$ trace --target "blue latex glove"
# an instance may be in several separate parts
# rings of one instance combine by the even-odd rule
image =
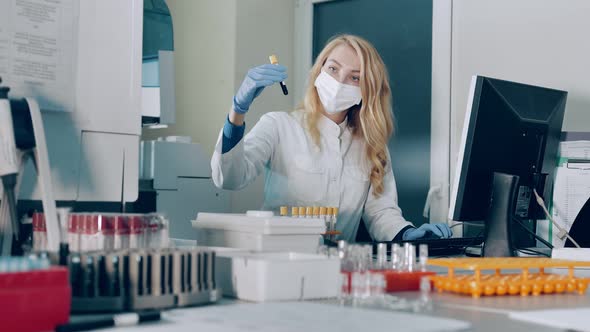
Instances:
[[[278,82],[284,81],[287,77],[286,71],[286,67],[279,64],[265,64],[249,70],[245,78],[233,99],[234,111],[241,114],[246,113],[254,99],[261,93],[264,88]]]
[[[452,236],[452,232],[451,228],[447,225],[442,223],[436,223],[430,224],[426,223],[417,228],[412,228],[407,230],[402,236],[403,240],[414,240],[430,236],[433,236],[437,238],[449,238]]]

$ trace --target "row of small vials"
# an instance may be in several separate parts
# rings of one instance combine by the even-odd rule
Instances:
[[[289,215],[289,206],[280,206],[280,216],[289,216],[297,218],[331,218],[335,219],[338,214],[338,207],[329,207],[309,206],[305,207],[301,206],[298,207],[294,206],[290,208],[291,214]]]
[[[422,271],[426,270],[427,254],[428,250],[426,245],[420,247],[420,263],[416,265],[416,247],[408,243],[402,247],[396,244],[392,245],[393,257],[392,261],[388,262],[387,257],[386,244],[378,244],[377,260],[373,260],[372,245],[350,245],[343,241],[338,241],[338,248],[331,248],[324,245],[318,247],[318,253],[329,256],[338,256],[341,261],[341,289],[339,298],[342,304],[366,305],[398,310],[410,310],[417,311],[428,310],[431,306],[430,294],[431,290],[430,280],[426,276],[420,277],[419,284],[420,297],[415,301],[400,301],[396,297],[390,298],[386,297],[387,283],[384,271],[413,272],[418,265]]]
[[[65,221],[60,221],[62,240],[68,243],[70,252],[85,252],[99,250],[115,250],[145,248],[164,248],[168,246],[169,234],[169,222],[163,215],[154,213],[148,214],[102,213],[65,213],[61,216]],[[43,213],[35,212],[32,217],[33,235],[33,250],[38,251],[47,250],[47,233],[45,217]]]
[[[331,232],[335,231],[337,221],[338,211],[338,207],[329,207],[309,206],[305,207],[301,206],[297,207],[291,207],[291,214],[289,215],[289,207],[285,206],[280,206],[280,216],[288,216],[295,218],[318,218],[324,220],[326,227],[326,231]],[[333,240],[335,235],[327,235],[327,239]]]
[[[416,262],[416,247],[409,243],[405,243],[403,247],[395,243],[391,245],[391,260],[388,260],[387,247],[387,243],[379,243],[377,246],[377,255],[375,260],[373,260],[373,249],[372,245],[357,245],[349,244],[344,241],[338,241],[338,247],[337,251],[338,255],[341,260],[341,267],[342,271],[351,272],[364,272],[372,270],[391,270],[403,272],[426,271],[426,267],[428,258],[428,246],[424,244],[419,245],[419,260]]]

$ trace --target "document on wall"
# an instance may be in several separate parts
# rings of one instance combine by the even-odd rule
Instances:
[[[559,157],[567,159],[575,159],[590,160],[590,141],[584,140],[579,140],[575,141],[568,141],[560,142],[559,149]]]
[[[569,231],[578,214],[583,206],[590,197],[590,168],[588,163],[575,163],[569,162],[563,166],[557,168],[555,178],[553,199],[552,216],[556,222]],[[566,239],[561,239],[557,237],[558,230],[553,227],[552,234],[552,243],[556,248],[560,248],[564,246]]]
[[[10,97],[35,97],[43,110],[64,111],[73,111],[75,98],[75,82],[79,7],[78,0],[2,0],[0,4],[0,75],[3,81],[2,85],[11,87]]]

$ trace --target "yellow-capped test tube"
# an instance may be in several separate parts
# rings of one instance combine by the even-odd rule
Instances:
[[[271,64],[278,64],[278,59],[276,55],[273,54],[269,56],[269,60]],[[286,85],[283,80],[282,82],[281,80],[280,84],[282,91],[284,95],[288,95],[288,90]]]
[[[319,218],[320,214],[320,207],[316,206],[314,206],[313,209],[313,217],[315,218]]]
[[[299,217],[299,211],[298,207],[295,207],[295,206],[291,208],[291,216],[294,217]]]
[[[286,206],[281,206],[280,209],[280,216],[287,216],[288,214],[288,207]]]
[[[305,214],[306,218],[312,218],[313,216],[313,207],[309,206],[305,208]]]
[[[305,216],[305,207],[302,207],[302,206],[298,208],[299,219],[300,218],[304,218]]]

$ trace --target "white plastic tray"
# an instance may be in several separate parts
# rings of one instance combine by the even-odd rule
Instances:
[[[340,260],[334,256],[330,258],[322,255],[293,253],[294,252],[264,253],[217,251],[216,262],[217,280],[225,296],[231,296],[239,299],[258,302],[329,298],[336,297],[340,288]]]
[[[249,214],[200,213],[198,213],[196,220],[191,221],[194,228],[218,229],[241,232],[245,232],[263,234],[320,234],[325,232],[325,222],[319,218],[298,218],[277,216],[273,216],[271,211],[249,211]],[[259,212],[258,216],[253,212]]]
[[[197,240],[200,245],[209,246],[239,248],[257,251],[286,251],[310,253],[315,253],[318,245],[322,239],[321,234],[325,232],[325,222],[317,217],[308,219],[273,216],[271,211],[256,211],[250,215],[242,214],[199,213],[196,220],[192,220],[192,225],[197,231]]]

